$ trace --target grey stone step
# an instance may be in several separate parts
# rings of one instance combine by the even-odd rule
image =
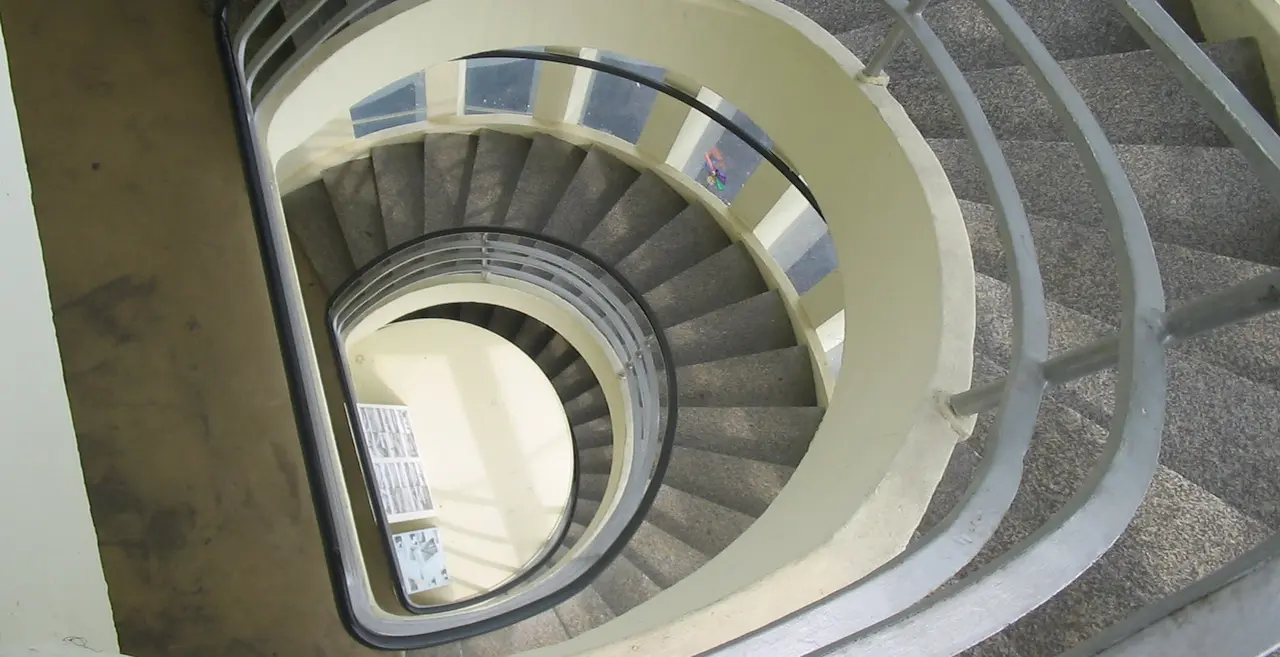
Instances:
[[[386,240],[388,248],[394,248],[423,234],[425,223],[423,203],[423,146],[421,141],[375,147],[371,152]]]
[[[607,487],[609,476],[605,474],[595,473],[585,473],[580,475],[578,485],[578,495],[580,499],[590,500],[598,502],[602,500]]]
[[[754,518],[745,514],[664,485],[660,489],[645,520],[710,558],[718,554],[749,527]]]
[[[586,526],[574,523],[571,523],[567,530],[562,544],[567,547],[572,548],[585,534]]]
[[[486,304],[474,303],[465,303],[460,305],[459,310],[459,321],[465,322],[476,326],[483,327],[487,327],[492,311],[492,307]]]
[[[780,294],[775,291],[768,291],[674,326],[664,331],[670,346],[673,361],[678,366],[689,365],[784,348],[796,345],[795,332]]]
[[[688,205],[684,198],[677,193],[660,177],[651,171],[645,171],[631,185],[582,243],[582,247],[610,265],[615,264],[627,256],[653,235]]]
[[[377,188],[371,159],[365,158],[347,162],[325,171],[322,176],[353,262],[359,268],[376,259],[386,251],[386,243]]]
[[[1119,325],[1120,294],[1114,262],[1106,232],[1102,229],[1040,217],[1032,217],[1032,227],[1047,297],[1068,307],[1113,325]],[[1201,336],[1181,346],[1182,351],[1225,368],[1246,378],[1280,388],[1280,316],[1274,313]],[[1155,248],[1168,306],[1175,308],[1198,297],[1269,272],[1273,268],[1157,241]],[[997,234],[994,208],[983,204],[961,201],[973,248],[975,267],[978,271],[1003,280],[1007,277],[1004,256]]]
[[[504,657],[533,649],[552,645],[567,640],[569,636],[554,610],[548,610],[514,624],[499,628],[493,631],[461,641],[463,657]]]
[[[461,225],[465,206],[471,171],[478,141],[473,135],[441,133],[425,135],[424,140],[423,196],[424,200],[424,232],[429,233]]]
[[[1038,0],[1013,0],[1011,3],[1053,56],[1059,60],[1146,49],[1145,43],[1107,0],[1076,0],[1065,2]],[[996,68],[1020,64],[1015,54],[1005,44],[1004,39],[973,0],[950,0],[930,5],[923,15],[962,71]],[[866,61],[892,27],[892,20],[886,20],[838,35],[839,40],[856,55]],[[892,76],[900,79],[932,74],[917,49],[908,39],[898,50],[886,69]]]
[[[511,341],[518,332],[525,319],[523,314],[505,307],[495,307],[488,324],[489,329],[495,333]]]
[[[588,526],[598,512],[600,507],[600,502],[592,500],[578,498],[575,502],[574,512],[572,516],[572,522],[583,527]]]
[[[1280,208],[1261,186],[1238,151],[1226,148],[1119,145],[1115,147],[1142,207],[1153,240],[1265,264],[1280,265]],[[1101,211],[1073,147],[1065,142],[1005,141],[1001,143],[1028,212],[1094,226],[1102,226]],[[987,193],[966,141],[931,139],[930,143],[946,171],[957,198],[987,203]]]
[[[404,654],[408,657],[464,657],[460,641],[425,649],[406,651]]]
[[[468,191],[463,224],[471,226],[480,225],[498,225],[503,223],[532,142],[523,136],[486,130],[478,133],[478,142]]]
[[[612,463],[613,449],[612,445],[605,445],[585,448],[579,445],[579,464],[580,472],[591,474],[609,474]]]
[[[1234,507],[1274,528],[1280,528],[1280,459],[1276,459],[1276,436],[1280,435],[1280,392],[1174,350],[1167,360],[1168,399],[1160,463]],[[1009,363],[1010,345],[1009,287],[1002,282],[978,273],[976,350],[998,363]],[[1114,407],[1116,373],[1108,371],[1069,383],[1050,395],[1104,427],[1109,424]],[[1051,346],[1054,352],[1110,331],[1107,324],[1052,302],[1050,306]]]
[[[504,225],[530,231],[537,231],[543,228],[571,182],[586,155],[585,151],[571,144],[544,134],[539,134],[534,137],[504,220]]]
[[[282,200],[289,230],[297,239],[303,251],[311,262],[326,292],[331,294],[356,270],[354,266],[327,190],[322,181],[317,181],[289,193]]]
[[[736,456],[757,461],[793,467],[797,466],[803,458],[823,416],[823,409],[814,406],[800,407],[699,407],[681,406],[678,410],[675,444],[703,451]]]
[[[676,370],[680,405],[721,407],[730,406],[816,406],[814,375],[806,348],[798,346],[783,349],[681,367]]]
[[[707,562],[707,557],[700,552],[671,535],[648,522],[643,522],[623,550],[623,555],[647,577],[662,589],[668,588],[691,574]]]
[[[553,609],[570,637],[576,636],[612,620],[615,616],[608,606],[596,591],[591,587],[587,587]]]
[[[795,468],[728,455],[702,451],[678,445],[673,448],[663,484],[757,518],[764,512],[788,481]]]
[[[661,327],[670,327],[764,292],[768,290],[754,262],[744,246],[735,243],[681,273],[643,295]]]
[[[1203,577],[1267,537],[1270,530],[1173,471],[1163,467],[1158,470],[1148,494],[1130,526],[1108,553],[1057,596],[1004,631],[1018,651],[1030,655],[1055,655],[1144,606]],[[1051,400],[1044,405],[1024,467],[1024,477],[1017,498],[990,543],[984,548],[975,565],[981,564],[1013,546],[1047,521],[1087,479],[1090,468],[1102,453],[1107,430],[1080,414]],[[980,416],[974,443],[980,446],[995,414]]]
[[[607,416],[609,411],[606,398],[601,388],[595,387],[570,400],[565,403],[565,411],[571,426],[582,424],[601,417]]]
[[[650,579],[625,556],[620,554],[610,563],[593,583],[592,586],[615,615],[621,615],[658,594],[662,589]]]
[[[782,4],[792,8],[809,18],[831,33],[838,34],[869,23],[877,22],[887,19],[890,15],[882,0],[782,0]],[[934,0],[937,2],[946,0]]]
[[[553,386],[562,400],[566,401],[575,397],[593,386],[597,385],[597,380],[594,373],[586,362],[580,358],[568,366],[553,379]]]
[[[571,344],[561,335],[556,334],[538,354],[535,361],[548,378],[553,378],[561,372],[575,360],[580,357]]]
[[[718,224],[703,207],[695,204],[688,206],[617,264],[617,270],[632,286],[642,294],[650,291],[662,283],[729,246],[731,241]]]
[[[1152,51],[1145,50],[1063,61],[1063,69],[1087,102],[1111,140],[1116,143],[1194,146],[1230,146],[1224,134]],[[999,139],[1067,141],[1068,137],[1062,123],[1026,68],[1019,66],[973,72],[966,76]],[[925,137],[963,139],[966,134],[938,77],[921,77],[891,82],[889,89]],[[1274,112],[1272,97],[1256,46],[1252,41],[1238,40],[1204,46],[1206,52],[1267,116]],[[1160,108],[1156,111],[1139,111],[1134,108]]]
[[[592,148],[587,154],[541,232],[549,236],[574,244],[580,244],[604,218],[640,174],[621,161],[598,148]]]
[[[554,330],[532,317],[526,317],[516,334],[511,341],[531,358],[535,358],[542,349],[552,339],[555,334]]]
[[[611,420],[606,417],[593,420],[584,424],[573,426],[573,432],[578,449],[584,450],[608,445],[612,445],[613,439]]]

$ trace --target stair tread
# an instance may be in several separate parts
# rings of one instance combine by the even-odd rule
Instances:
[[[531,140],[518,135],[486,130],[478,133],[475,158],[469,183],[463,225],[470,226],[499,225],[503,223],[531,146]]]
[[[660,326],[669,327],[708,313],[725,306],[765,292],[767,288],[754,262],[744,246],[736,243],[723,249],[643,295]]]
[[[659,593],[662,589],[655,583],[624,555],[619,554],[601,573],[591,585],[615,615],[621,615],[646,601]]]
[[[491,331],[509,340],[513,340],[525,320],[525,316],[517,311],[507,308],[498,306],[494,308],[494,311],[489,321],[488,326]]]
[[[651,171],[645,171],[634,181],[583,241],[582,248],[612,266],[628,255],[687,207],[688,203],[659,176]]]
[[[564,403],[565,412],[572,427],[598,418],[607,416],[609,412],[607,399],[602,388],[597,386]]]
[[[1280,265],[1280,207],[1273,203],[1238,151],[1228,148],[1120,144],[1115,147],[1145,214],[1150,234],[1154,240],[1264,264]],[[1102,213],[1072,144],[1059,142],[1010,140],[1000,142],[1028,212],[1094,226],[1102,226]],[[929,142],[938,156],[958,198],[985,203],[989,198],[967,141],[930,138]],[[1204,221],[1204,217],[1217,217],[1218,221]]]
[[[372,160],[367,158],[350,161],[327,170],[322,175],[349,251],[357,268],[375,260],[386,251],[387,245]]]
[[[577,352],[572,345],[563,336],[556,334],[536,356],[535,361],[547,377],[552,379],[579,357]]]
[[[1053,56],[1059,60],[1146,49],[1146,44],[1107,0],[1077,0],[1067,3],[1038,0],[1014,0],[1010,2]],[[1001,34],[990,22],[974,0],[949,0],[933,3],[924,11],[924,17],[962,71],[968,71],[1018,65],[1017,55],[1007,47]],[[894,24],[891,18],[861,27],[836,36],[846,47],[865,62]],[[928,66],[912,43],[907,42],[900,47],[886,69],[891,77],[906,78],[929,74]]]
[[[371,152],[387,247],[393,248],[424,234],[425,218],[423,203],[423,146],[421,141],[375,147]]]
[[[836,34],[844,32],[859,26],[884,20],[890,17],[882,0],[781,0],[781,3],[808,17],[829,32]]]
[[[606,623],[616,616],[594,588],[588,587],[553,609],[570,637],[576,636]]]
[[[566,191],[586,155],[585,151],[573,145],[545,134],[539,134],[534,136],[503,223],[508,226],[530,231],[537,231],[542,229]]]
[[[356,271],[327,190],[322,181],[317,181],[285,195],[282,201],[289,229],[298,239],[303,251],[310,261],[327,293],[332,293]]]
[[[584,450],[613,444],[612,427],[610,417],[595,419],[583,424],[573,426],[573,432],[579,449]]]
[[[618,273],[643,295],[668,280],[729,246],[731,242],[725,232],[705,208],[695,204],[688,206],[617,264]]]
[[[1230,146],[1223,133],[1153,51],[1144,50],[1061,61],[1064,72],[1079,91],[1110,138],[1114,143],[1213,146]],[[966,77],[999,139],[1047,140],[1067,141],[1066,129],[1024,65],[970,72]],[[889,90],[925,137],[965,139],[964,129],[940,80],[932,76],[890,81]],[[1247,39],[1204,45],[1204,50],[1266,116],[1275,111],[1256,45]],[[1134,107],[1159,107],[1160,111],[1134,111]]]
[[[697,550],[650,523],[643,522],[623,549],[623,553],[633,565],[660,588],[668,588],[690,575],[708,561],[707,557]]]
[[[592,148],[588,152],[541,231],[545,235],[574,244],[580,244],[602,220],[640,174],[615,157],[598,148]]]
[[[789,347],[796,344],[795,331],[781,296],[777,291],[768,291],[666,329],[664,333],[670,346],[673,362],[678,366],[695,364]]]
[[[598,384],[597,379],[594,372],[586,361],[580,358],[573,362],[553,378],[552,383],[563,402],[575,397]]]
[[[478,142],[472,135],[441,133],[425,135],[423,142],[424,165],[423,170],[423,183],[424,231],[429,233],[461,225],[471,169]]]
[[[496,629],[481,635],[465,639],[461,643],[463,657],[504,657],[528,650],[552,645],[568,640],[569,636],[554,610],[548,610],[522,621]]]
[[[588,474],[609,474],[612,464],[613,448],[611,444],[583,448],[579,445],[579,471]]]
[[[674,446],[663,482],[664,484],[753,517],[761,516],[787,482],[795,468],[730,455],[704,451],[682,446]]]
[[[1280,461],[1276,456],[1275,436],[1280,435],[1280,416],[1273,410],[1280,407],[1280,392],[1173,349],[1167,359],[1168,397],[1160,463],[1236,508],[1272,527],[1280,528]],[[1009,287],[1000,280],[977,274],[977,351],[997,362],[1008,362],[1010,355]],[[1108,425],[1113,410],[1115,373],[1107,370],[1069,383],[1049,395],[1099,424]],[[1057,328],[1051,336],[1051,353],[1057,353],[1070,345],[1083,343],[1110,330],[1105,323],[1050,301],[1049,308],[1050,323]]]
[[[683,406],[678,409],[675,444],[704,451],[733,455],[758,461],[793,467],[797,466],[803,458],[823,416],[823,409],[815,406],[799,407],[693,407]]]
[[[1032,215],[1030,219],[1047,298],[1112,325],[1119,325],[1120,294],[1110,242],[1104,229]],[[1217,330],[1180,345],[1179,350],[1232,371],[1244,377],[1280,389],[1280,316],[1270,314]],[[1274,268],[1176,245],[1155,242],[1155,253],[1164,285],[1167,304],[1171,308],[1254,277],[1273,272]],[[975,268],[983,273],[1003,280],[1006,276],[1006,264],[996,230],[995,208],[984,204],[961,201],[974,255]]]
[[[681,367],[676,370],[679,404],[693,406],[816,406],[816,396],[814,376],[808,353],[804,347],[798,346]]]
[[[662,485],[645,520],[710,558],[718,554],[746,530],[754,519],[750,516],[669,486]]]
[[[555,336],[555,331],[540,321],[532,317],[526,317],[523,321],[515,336],[511,337],[512,342],[531,358],[535,358],[541,350]]]
[[[1201,578],[1269,536],[1269,528],[1168,468],[1159,468],[1143,503],[1133,521],[1114,546],[1081,577],[1044,605],[1004,630],[1015,646],[1026,654],[1057,654],[1145,605]],[[1107,431],[1088,418],[1053,400],[1044,403],[1024,469],[1024,478],[1013,506],[994,536],[969,571],[1010,548],[1048,520],[1086,480],[1093,462],[1101,455]],[[993,414],[980,415],[973,443],[979,448],[993,421]]]

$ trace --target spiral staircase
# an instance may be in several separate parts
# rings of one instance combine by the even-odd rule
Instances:
[[[267,269],[339,608],[350,632],[369,646],[439,657],[594,654],[747,655],[1265,655],[1276,649],[1280,510],[1280,324],[1280,222],[1275,101],[1255,42],[1205,42],[1190,3],[1146,0],[787,0],[616,7],[562,0],[512,12],[460,2],[233,1],[218,19]],[[345,353],[355,336],[423,317],[474,324],[508,340],[535,362],[560,396],[575,444],[574,497],[565,504],[564,532],[513,582],[477,598],[435,608],[397,594],[383,544],[389,534],[366,476]],[[484,61],[538,72],[501,79],[485,102],[471,102],[473,66]],[[642,37],[679,7],[685,20],[655,44]],[[551,305],[466,293],[504,285]],[[720,152],[751,164],[717,185]],[[404,107],[375,102],[414,89]],[[754,37],[776,45],[776,54],[753,52]]]

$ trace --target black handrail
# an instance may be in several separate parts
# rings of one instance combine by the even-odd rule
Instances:
[[[615,65],[566,54],[538,51],[501,49],[477,53],[460,58],[462,60],[485,59],[528,59],[584,67],[626,79],[668,96],[700,112],[739,138],[778,170],[802,195],[820,217],[826,221],[816,198],[797,172],[773,149],[765,145],[736,123],[690,94],[661,80],[656,80]]]

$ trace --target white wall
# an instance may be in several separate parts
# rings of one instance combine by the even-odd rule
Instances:
[[[79,459],[77,444],[66,394],[27,172],[6,64],[0,67],[0,307],[5,308],[3,329],[5,361],[0,369],[0,654],[26,654],[29,647],[48,647],[48,654],[61,650],[116,653],[117,640]]]

